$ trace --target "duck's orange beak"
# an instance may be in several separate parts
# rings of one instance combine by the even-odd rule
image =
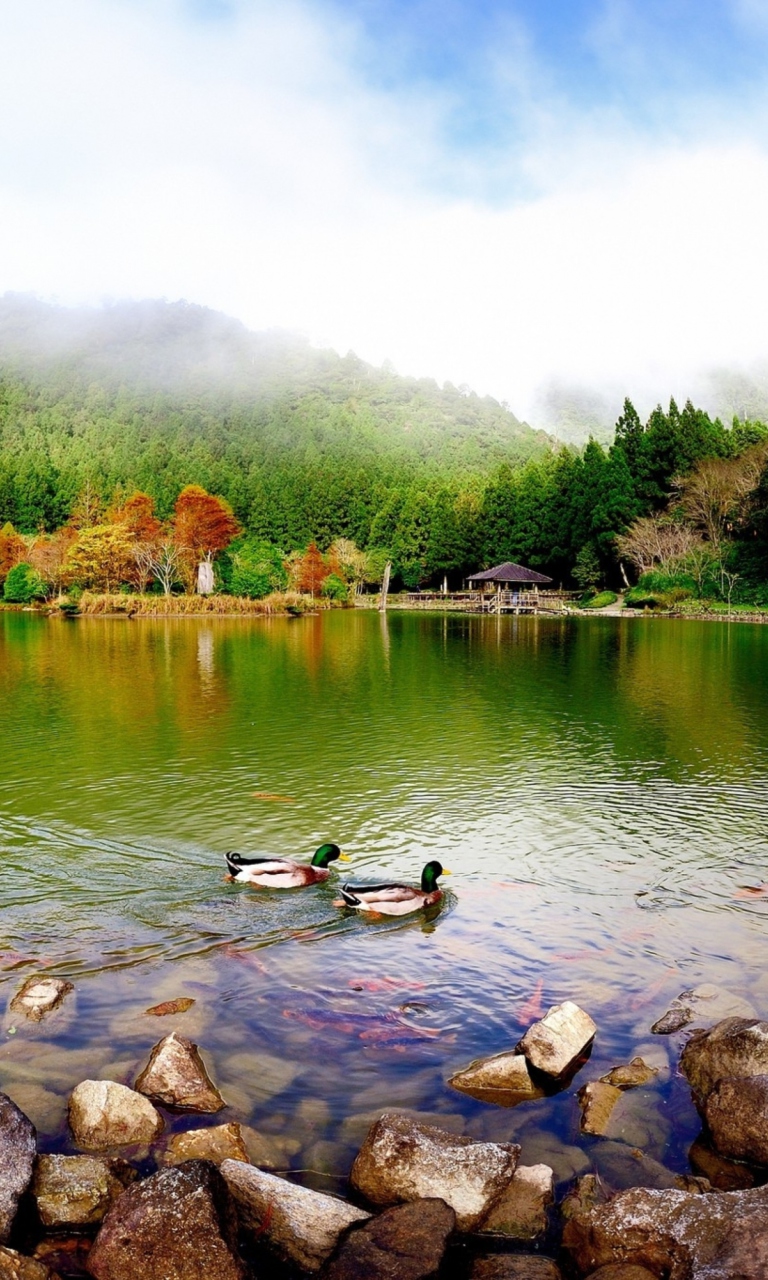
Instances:
[[[446,868],[443,868],[442,873],[441,873],[443,876],[452,874],[451,870]]]
[[[338,854],[338,860],[345,862],[351,861],[351,856],[343,853]]]

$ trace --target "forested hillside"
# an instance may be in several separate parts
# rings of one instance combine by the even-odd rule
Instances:
[[[592,587],[663,569],[725,596],[729,573],[745,598],[764,591],[768,534],[765,427],[758,421],[736,421],[729,427],[689,404],[656,409],[643,424],[628,400],[608,448],[591,440],[583,450],[567,447],[519,422],[505,406],[466,390],[371,367],[353,355],[317,350],[295,335],[251,333],[235,320],[187,303],[120,304],[97,311],[71,312],[20,297],[0,299],[0,523],[26,538],[30,559],[46,563],[45,536],[66,525],[73,534],[109,521],[109,512],[139,511],[171,536],[178,496],[190,485],[224,498],[243,532],[229,560],[265,582],[295,553],[315,541],[322,553],[341,540],[381,562],[391,557],[396,581],[413,588],[447,574],[455,586],[469,570],[508,559],[528,564],[561,582]],[[701,545],[720,568],[690,569]],[[653,555],[632,537],[658,534]]]

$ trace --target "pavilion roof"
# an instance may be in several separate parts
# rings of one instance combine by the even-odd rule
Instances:
[[[546,584],[552,583],[552,579],[536,571],[511,562],[506,562],[487,570],[468,575],[468,581],[473,582],[500,582]]]

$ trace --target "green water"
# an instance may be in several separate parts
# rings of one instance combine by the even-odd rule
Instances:
[[[562,1183],[596,1159],[597,1143],[579,1136],[575,1089],[638,1050],[673,1060],[681,1040],[650,1036],[649,1028],[679,991],[705,981],[722,985],[768,1015],[765,963],[766,903],[739,895],[740,887],[768,880],[765,804],[768,775],[768,628],[631,619],[552,620],[339,613],[295,620],[48,620],[32,615],[0,613],[0,976],[7,1001],[27,974],[43,970],[71,978],[76,988],[59,1015],[33,1028],[5,1014],[0,1030],[0,1086],[30,1113],[48,1148],[67,1149],[65,1107],[68,1091],[83,1077],[108,1077],[132,1083],[152,1044],[175,1025],[199,1042],[229,1106],[216,1120],[234,1119],[272,1137],[295,1177],[340,1189],[371,1112],[389,1103],[444,1116],[469,1135],[522,1141],[524,1162],[548,1161]],[[429,919],[367,920],[334,908],[334,880],[316,888],[272,894],[223,882],[225,850],[308,856],[332,839],[354,858],[341,874],[418,879],[423,863],[436,856],[452,871],[444,906]],[[592,1060],[563,1094],[509,1111],[476,1102],[447,1087],[447,1075],[480,1054],[509,1048],[539,1011],[563,999],[577,1000],[599,1024]],[[645,1098],[648,1153],[681,1170],[698,1125],[686,1091],[672,1074]],[[196,999],[190,1012],[162,1020],[146,1016],[147,1006],[179,995]],[[171,1130],[198,1121],[168,1117]]]

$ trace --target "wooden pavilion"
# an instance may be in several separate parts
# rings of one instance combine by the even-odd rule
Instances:
[[[488,590],[494,587],[498,591],[525,588],[536,590],[541,586],[549,585],[553,582],[551,578],[536,571],[511,562],[506,562],[487,570],[470,575],[468,582],[470,589]]]

